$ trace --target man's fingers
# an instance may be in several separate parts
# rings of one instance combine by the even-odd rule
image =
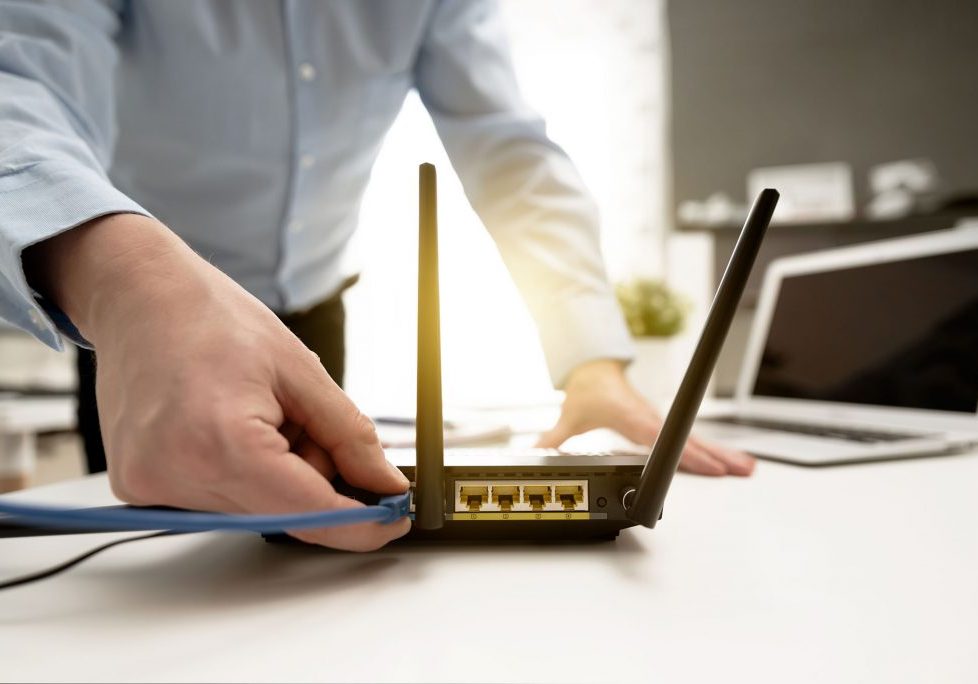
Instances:
[[[411,523],[409,518],[405,517],[389,524],[367,523],[315,530],[291,530],[290,535],[305,542],[348,551],[365,552],[377,550],[393,540],[403,536],[410,531]],[[359,507],[363,505],[344,497],[340,498],[352,505],[343,507]]]
[[[706,451],[691,444],[687,444],[683,452],[683,456],[680,465],[680,469],[686,472],[702,475],[719,477],[727,474],[728,471],[726,465],[720,460],[716,458]]]
[[[312,440],[300,426],[290,421],[285,421],[279,428],[279,432],[288,440],[289,450],[310,464],[328,480],[332,480],[336,475],[335,465],[327,452]]]
[[[616,430],[634,444],[651,445],[656,438],[661,427],[661,420],[653,411],[644,409],[627,415],[622,416],[619,420],[619,425],[615,426]]]
[[[337,493],[329,482],[311,465],[293,453],[274,453],[263,452],[249,458],[241,476],[228,485],[227,496],[241,508],[251,513],[276,514],[348,509],[363,507],[360,503]],[[406,518],[391,524],[368,523],[321,529],[299,530],[289,533],[301,540],[343,550],[358,551],[374,550],[403,535],[410,529],[410,521]]]
[[[570,423],[562,415],[556,425],[551,429],[540,436],[535,446],[538,448],[558,448],[568,439],[578,433]]]
[[[325,478],[331,481],[337,474],[336,466],[328,453],[306,434],[303,432],[293,443],[291,451],[308,463]]]
[[[729,474],[740,476],[748,476],[752,474],[756,464],[755,458],[743,452],[699,439],[692,436],[689,441],[698,448],[705,451],[718,460],[724,463]]]
[[[386,461],[373,423],[363,414],[329,376],[312,354],[298,358],[283,369],[280,379],[279,400],[289,419],[301,426],[312,440],[329,454],[338,472],[349,484],[379,493],[391,494],[405,492],[409,485],[408,479]]]

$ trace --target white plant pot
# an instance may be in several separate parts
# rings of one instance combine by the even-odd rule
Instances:
[[[678,343],[678,337],[651,337],[633,339],[637,356],[627,370],[627,376],[635,388],[662,412],[667,408],[674,395],[682,376],[682,366],[680,357],[682,353],[682,345]]]

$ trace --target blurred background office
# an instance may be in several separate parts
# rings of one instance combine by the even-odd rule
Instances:
[[[752,188],[769,183],[783,188],[784,198],[760,264],[780,255],[949,227],[978,214],[978,168],[972,142],[978,114],[978,7],[975,3],[875,0],[829,3],[806,0],[676,0],[502,0],[518,74],[527,99],[546,117],[551,135],[573,158],[601,208],[604,253],[612,280],[626,284],[622,297],[646,296],[654,324],[648,332],[670,334],[638,340],[639,359],[632,371],[643,391],[660,404],[668,402],[722,264],[726,260]],[[555,399],[532,322],[491,243],[468,204],[421,102],[412,94],[387,139],[366,194],[350,269],[362,271],[361,283],[347,293],[347,389],[371,414],[408,413],[413,409],[416,254],[416,164],[425,159],[441,168],[444,384],[447,405],[461,407],[554,404]],[[20,332],[4,327],[0,336],[0,444],[1,478],[7,488],[82,474],[82,462],[68,395],[74,381],[70,356],[53,353]],[[720,396],[732,393],[760,279],[755,276],[716,375],[712,389]]]

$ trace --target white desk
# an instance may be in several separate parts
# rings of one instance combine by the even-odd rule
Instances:
[[[977,455],[819,470],[762,463],[749,480],[678,477],[658,530],[628,530],[614,543],[573,547],[411,548],[360,556],[271,546],[254,537],[212,534],[145,541],[113,549],[58,578],[0,593],[0,680],[353,681],[908,682],[978,682],[978,459]],[[113,536],[101,535],[0,541],[0,576],[9,577],[53,564]],[[91,504],[109,499],[105,479],[95,477],[20,493],[22,498]]]

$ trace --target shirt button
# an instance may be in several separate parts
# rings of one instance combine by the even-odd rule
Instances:
[[[304,62],[298,66],[298,73],[301,80],[308,82],[313,81],[316,77],[316,70],[314,66],[308,62]]]
[[[297,234],[301,232],[305,227],[302,221],[297,220],[293,220],[288,224],[287,229],[291,234]]]
[[[41,328],[43,327],[43,319],[40,313],[35,309],[30,309],[28,314],[30,320],[36,327]]]
[[[310,169],[315,163],[315,157],[309,154],[305,154],[300,157],[300,167],[303,169]]]

